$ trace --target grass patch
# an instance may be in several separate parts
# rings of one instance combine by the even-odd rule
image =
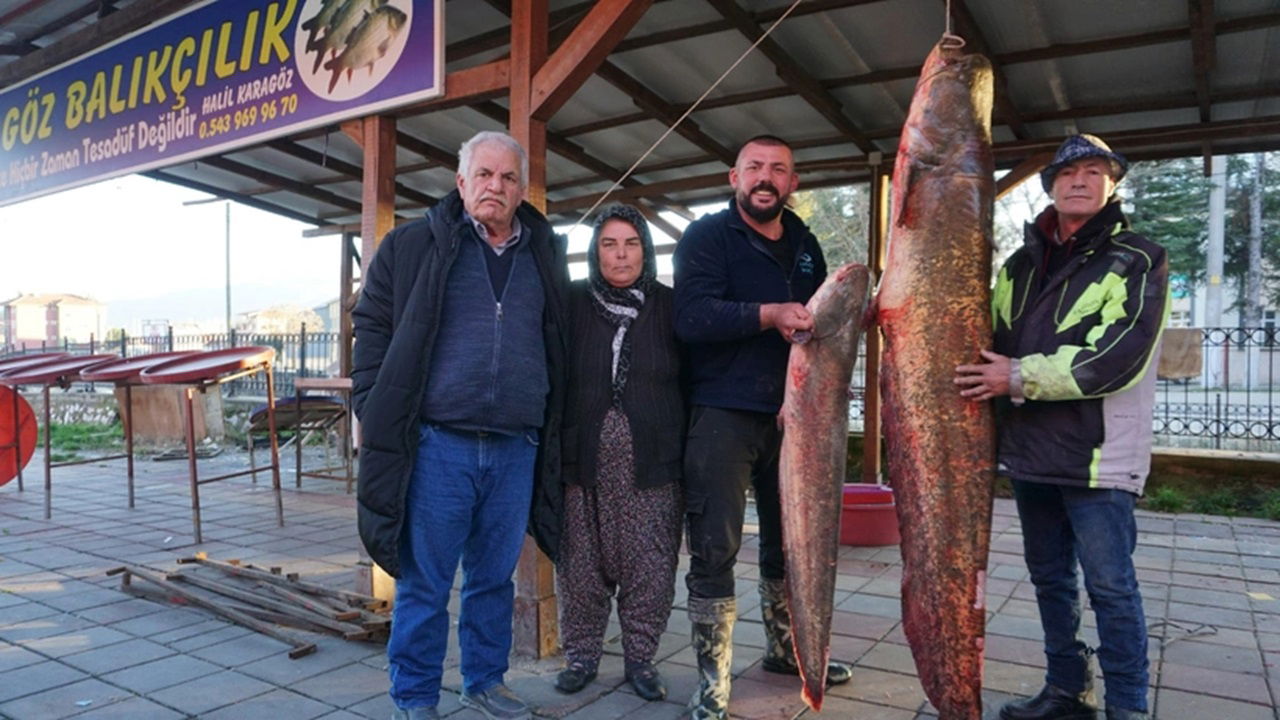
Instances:
[[[1165,486],[1156,488],[1146,496],[1142,503],[1147,509],[1160,512],[1176,513],[1185,511],[1189,503],[1188,497],[1179,489]]]
[[[1272,489],[1263,493],[1261,505],[1261,516],[1271,520],[1275,520],[1280,521],[1280,489]]]
[[[1238,497],[1238,492],[1228,488],[1219,488],[1198,495],[1193,498],[1191,504],[1191,510],[1196,513],[1227,516],[1234,516],[1239,514],[1240,497]]]
[[[50,456],[56,461],[63,461],[58,459],[58,452],[75,454],[77,451],[110,449],[122,446],[124,438],[122,424],[118,422],[111,425],[103,425],[84,423],[54,424],[51,436],[51,446],[55,452]],[[38,444],[43,447],[45,427],[41,426],[38,430]],[[69,457],[63,459],[73,459]]]

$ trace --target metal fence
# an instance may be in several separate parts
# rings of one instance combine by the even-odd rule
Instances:
[[[1156,444],[1160,446],[1222,449],[1280,453],[1280,329],[1271,326],[1262,328],[1202,328],[1198,357],[1199,372],[1190,377],[1174,380],[1161,380],[1157,391],[1153,422]]]
[[[1224,449],[1280,453],[1280,328],[1210,328],[1201,330],[1198,375],[1177,380],[1158,381],[1152,428],[1156,446]],[[171,350],[209,350],[248,345],[270,346],[276,350],[275,375],[279,395],[292,394],[295,377],[321,377],[338,375],[339,338],[337,333],[311,333],[304,330],[291,334],[248,334],[242,333],[145,337],[122,336],[103,343],[64,343],[55,349],[78,353],[114,352],[129,356]],[[865,342],[860,348],[850,391],[850,430],[863,431],[865,387]],[[228,394],[266,397],[265,377],[257,375],[227,383]],[[4,348],[7,352],[34,352],[56,348],[42,347]]]
[[[160,336],[134,337],[123,334],[101,342],[95,340],[85,343],[64,342],[56,345],[42,343],[38,346],[29,344],[21,348],[5,347],[0,355],[45,352],[58,350],[77,354],[114,353],[129,357],[158,352],[189,350],[204,351],[247,346],[271,346],[276,352],[273,367],[277,396],[285,396],[294,393],[294,380],[298,377],[331,377],[339,374],[339,334],[327,332],[318,333],[308,332],[304,323],[298,333],[274,334],[237,332],[193,335],[175,335],[171,332]],[[257,374],[224,384],[226,394],[266,398],[266,379],[264,374]]]
[[[1152,426],[1155,446],[1218,449],[1280,453],[1280,327],[1200,329],[1201,339],[1197,348],[1199,372],[1194,376],[1176,380],[1158,380]],[[856,432],[864,430],[865,366],[865,347],[862,343],[850,390],[850,429]]]

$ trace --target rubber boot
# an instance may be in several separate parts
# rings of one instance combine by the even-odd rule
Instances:
[[[698,665],[699,683],[690,702],[691,720],[727,720],[731,685],[732,636],[736,615],[736,601],[735,597],[713,598],[702,598],[690,597],[688,601],[688,611],[691,623],[691,639]]]
[[[766,646],[761,668],[768,672],[798,676],[799,670],[794,654],[791,619],[785,593],[785,581],[761,578],[758,585],[761,601],[762,617],[766,632]],[[848,682],[853,674],[850,665],[834,661],[828,661],[826,686]]]
[[[1074,693],[1048,684],[1034,697],[1005,704],[1001,709],[999,716],[1002,720],[1096,720],[1097,708],[1093,698],[1092,682],[1086,680],[1086,688],[1080,693]]]

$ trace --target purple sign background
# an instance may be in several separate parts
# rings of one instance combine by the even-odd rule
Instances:
[[[171,165],[437,96],[443,93],[443,0],[210,0],[0,93],[0,206],[113,177]]]

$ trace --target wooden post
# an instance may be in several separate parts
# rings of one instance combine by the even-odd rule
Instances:
[[[342,131],[363,148],[363,179],[361,227],[362,248],[361,255],[361,279],[366,278],[369,265],[383,236],[394,227],[396,131],[394,117],[370,116],[341,124]],[[391,601],[394,597],[394,580],[378,566],[370,561],[365,565],[366,555],[362,544],[359,549],[361,567],[357,573],[357,591]],[[348,244],[344,234],[344,254]],[[347,308],[343,308],[344,315],[351,311]],[[344,259],[344,266],[350,261]]]
[[[531,102],[533,78],[547,58],[548,0],[516,0],[512,4],[512,21],[509,128],[512,135],[526,149],[529,159],[526,199],[542,212],[546,210],[546,122],[533,117]],[[555,654],[558,649],[557,605],[554,588],[554,565],[527,536],[517,565],[514,628],[514,646],[517,653],[525,657],[542,658]]]
[[[864,417],[862,479],[867,483],[879,483],[882,462],[881,451],[881,438],[880,385],[879,381],[882,340],[880,329],[876,326],[866,332],[866,357],[864,391]],[[890,176],[878,159],[871,167],[868,243],[868,266],[871,271],[873,283],[878,283],[883,273],[886,235],[888,218],[888,200]]]
[[[352,263],[354,256],[351,233],[343,232],[340,236],[340,290],[338,299],[339,311],[339,377],[350,378],[352,369],[352,349],[353,337],[352,312],[354,304],[353,270]]]
[[[361,261],[361,278],[366,277],[365,273],[383,236],[395,226],[395,193],[396,123],[394,117],[368,116],[341,124],[343,132],[356,141],[363,148],[363,163],[361,233],[362,242]]]

